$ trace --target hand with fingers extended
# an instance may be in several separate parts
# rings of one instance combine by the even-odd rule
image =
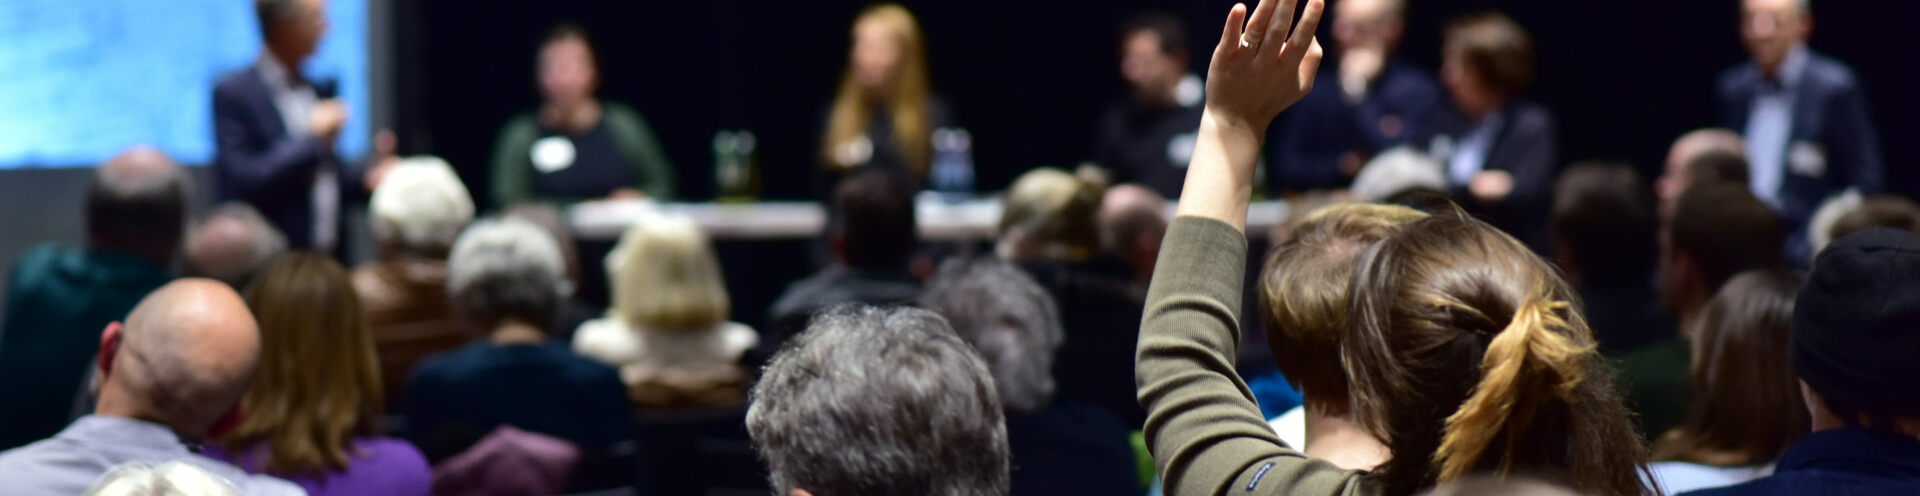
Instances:
[[[1241,127],[1261,134],[1278,114],[1304,97],[1312,87],[1322,56],[1322,49],[1314,36],[1324,8],[1324,0],[1309,0],[1297,26],[1292,22],[1297,0],[1262,0],[1249,17],[1244,4],[1236,4],[1230,12],[1220,41],[1213,54],[1208,71],[1206,113],[1221,123]]]

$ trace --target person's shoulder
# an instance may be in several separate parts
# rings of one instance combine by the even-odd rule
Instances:
[[[616,318],[609,316],[584,322],[576,329],[570,346],[572,350],[582,356],[606,363],[618,364],[633,360],[639,346],[638,339],[634,331]]]
[[[1744,61],[1722,71],[1716,79],[1716,88],[1724,94],[1754,85],[1759,81],[1757,67],[1750,61]]]
[[[1524,132],[1551,132],[1556,126],[1555,119],[1550,109],[1536,102],[1529,100],[1517,100],[1510,104],[1507,114],[1509,121],[1507,125],[1509,129]]]
[[[1822,54],[1809,51],[1804,76],[1808,82],[1825,89],[1836,91],[1850,91],[1858,89],[1860,84],[1857,75],[1850,66],[1839,60]]]
[[[80,250],[52,243],[43,243],[32,248],[21,256],[13,265],[11,278],[15,284],[30,287],[46,280],[64,264],[70,263],[81,256]]]
[[[475,368],[484,364],[488,345],[484,342],[477,342],[430,355],[422,359],[412,370],[413,381],[426,381],[432,383],[444,383],[472,373]]]
[[[410,474],[415,473],[426,474],[430,478],[431,467],[423,453],[412,444],[404,440],[390,437],[368,437],[355,439],[355,448],[366,454],[364,458],[370,464],[382,467],[397,474]]]

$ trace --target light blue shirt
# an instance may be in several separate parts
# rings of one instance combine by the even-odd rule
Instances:
[[[180,461],[194,465],[230,482],[245,496],[305,496],[306,492],[298,486],[277,478],[249,475],[235,466],[194,453],[170,428],[159,424],[127,418],[90,415],[78,419],[52,438],[0,453],[0,486],[8,496],[74,496],[86,493],[98,478],[116,465],[136,461],[154,463]]]
[[[1777,210],[1780,208],[1780,190],[1783,182],[1793,119],[1794,95],[1799,81],[1805,71],[1808,57],[1804,45],[1797,45],[1789,50],[1781,65],[1778,81],[1764,82],[1753,98],[1747,123],[1744,133],[1750,166],[1750,187],[1755,195]]]
[[[1677,494],[1692,491],[1740,484],[1772,474],[1775,467],[1772,463],[1760,466],[1740,467],[1720,467],[1677,461],[1666,461],[1649,464],[1651,481],[1656,482],[1665,494]]]
[[[1467,186],[1476,174],[1483,170],[1487,157],[1490,153],[1495,140],[1505,126],[1500,112],[1495,111],[1486,115],[1476,127],[1462,137],[1450,157],[1448,163],[1448,174],[1450,183],[1455,186]]]

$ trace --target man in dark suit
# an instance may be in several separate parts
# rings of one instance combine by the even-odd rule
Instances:
[[[1869,118],[1867,99],[1854,73],[1841,62],[1810,51],[1804,44],[1813,26],[1807,0],[1743,0],[1741,34],[1753,60],[1730,69],[1719,78],[1718,98],[1724,126],[1744,133],[1751,170],[1750,180],[1754,193],[1778,211],[1791,227],[1787,248],[1789,259],[1802,265],[1812,257],[1805,226],[1813,213],[1826,198],[1852,187],[1866,194],[1880,193],[1884,186],[1884,173],[1877,135]]]
[[[217,196],[220,201],[238,200],[252,205],[286,236],[292,248],[330,250],[340,246],[342,196],[365,198],[364,179],[377,180],[379,173],[362,174],[341,166],[332,149],[348,118],[346,105],[333,96],[332,84],[312,82],[298,72],[302,62],[315,51],[326,29],[325,0],[256,0],[255,7],[265,44],[263,56],[253,67],[222,80],[215,89],[213,97],[217,151],[213,166]]]
[[[1394,56],[1404,32],[1404,0],[1340,0],[1331,6],[1335,56],[1329,58],[1330,70],[1322,70],[1316,78],[1316,89],[1282,116],[1280,122],[1272,128],[1269,185],[1271,191],[1297,191],[1346,187],[1371,155],[1407,143],[1419,134],[1429,112],[1443,101],[1440,87],[1431,76]]]

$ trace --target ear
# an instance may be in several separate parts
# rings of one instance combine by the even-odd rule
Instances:
[[[112,365],[123,336],[124,325],[118,321],[109,323],[103,331],[101,337],[101,343],[98,358],[98,364],[101,379],[105,379],[111,371]]]

